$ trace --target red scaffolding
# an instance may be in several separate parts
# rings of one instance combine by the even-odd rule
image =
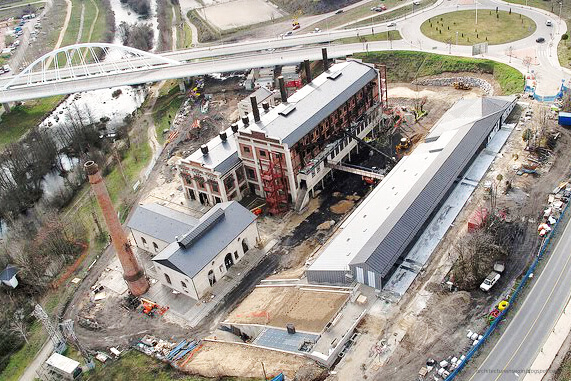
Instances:
[[[270,152],[268,158],[259,158],[261,169],[261,175],[263,183],[263,189],[265,193],[268,210],[270,214],[275,215],[280,214],[288,210],[288,203],[287,180],[284,169],[283,156],[282,154],[274,152]]]

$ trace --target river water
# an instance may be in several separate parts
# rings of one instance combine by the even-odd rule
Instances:
[[[149,90],[144,86],[134,88],[130,86],[103,89],[80,93],[72,94],[55,109],[39,126],[45,128],[56,129],[70,122],[70,114],[76,116],[76,110],[83,114],[87,108],[94,121],[98,121],[102,118],[109,118],[106,127],[108,132],[112,132],[122,125],[125,117],[131,114],[142,105]],[[141,22],[151,23],[154,33],[153,52],[156,48],[159,34],[158,28],[157,9],[157,0],[151,0],[151,15],[145,20],[118,0],[109,0],[115,16],[116,31],[118,31],[120,22],[134,23]],[[48,200],[61,191],[65,185],[64,178],[54,170],[46,175],[42,182],[43,198]],[[62,155],[61,159],[64,169],[69,170],[80,162],[76,159],[72,159]],[[6,223],[0,220],[0,240],[4,237],[7,230]],[[118,32],[115,36],[113,43],[119,45],[123,45]],[[118,89],[122,90],[119,96],[113,97],[113,93]],[[117,57],[110,56],[105,59],[110,60]]]

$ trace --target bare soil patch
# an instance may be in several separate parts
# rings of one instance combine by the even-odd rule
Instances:
[[[260,362],[263,362],[267,376],[271,377],[283,372],[287,379],[294,379],[296,373],[303,368],[311,368],[318,372],[320,368],[311,360],[300,356],[267,349],[263,349],[244,344],[204,341],[203,346],[182,369],[187,372],[208,377],[219,377],[224,376],[263,379],[264,375]]]
[[[333,317],[347,299],[348,295],[343,293],[321,292],[302,290],[296,287],[258,287],[228,316],[227,321],[246,324],[263,324],[285,328],[286,324],[293,323],[299,331],[320,332]]]

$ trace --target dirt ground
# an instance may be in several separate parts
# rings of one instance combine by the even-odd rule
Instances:
[[[272,326],[285,328],[286,324],[293,323],[297,330],[319,333],[345,303],[349,294],[333,292],[322,292],[302,290],[297,287],[258,287],[233,311],[229,314],[227,321],[236,323],[253,324],[266,324]]]
[[[247,345],[231,343],[205,341],[203,346],[182,369],[187,372],[215,378],[228,375],[234,377],[263,379],[265,375],[262,368],[261,361],[264,365],[266,376],[271,377],[283,372],[287,379],[293,380],[296,373],[303,368],[310,368],[319,373],[320,369],[312,360],[293,354],[288,354],[277,351],[262,349]]]
[[[397,305],[391,305],[381,302],[373,307],[365,322],[359,329],[363,333],[356,345],[337,367],[337,375],[330,378],[335,380],[360,379],[366,376],[381,380],[390,379],[416,379],[419,370],[429,357],[439,360],[465,353],[471,343],[466,337],[468,329],[481,333],[487,326],[485,316],[511,287],[533,257],[539,244],[536,228],[549,193],[569,172],[571,133],[557,125],[555,121],[548,120],[547,130],[562,132],[552,156],[538,169],[540,176],[516,176],[514,168],[528,157],[522,137],[522,130],[529,126],[529,122],[513,131],[505,146],[443,240],[439,245],[425,270],[421,272],[409,290]],[[494,181],[499,173],[512,182],[512,189],[505,195],[500,191],[497,196],[497,208],[507,210],[509,220],[525,221],[523,234],[517,242],[507,261],[506,272],[497,285],[489,294],[478,291],[449,293],[441,284],[457,256],[453,246],[466,234],[467,221],[476,209],[483,206],[488,207],[490,200],[482,185],[487,181]],[[373,348],[383,338],[387,345],[380,356],[376,356]],[[536,115],[539,104],[531,102]],[[516,120],[520,116],[516,110]]]
[[[222,30],[227,30],[244,27],[250,25],[279,18],[286,15],[286,12],[281,11],[279,8],[271,3],[261,0],[236,0],[208,6],[198,11],[202,18],[216,27]]]

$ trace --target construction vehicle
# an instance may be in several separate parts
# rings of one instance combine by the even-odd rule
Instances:
[[[397,154],[398,154],[405,151],[409,149],[411,145],[411,141],[409,138],[405,137],[403,137],[397,145],[395,149]]]
[[[144,298],[141,298],[141,303],[143,307],[143,311],[142,312],[149,316],[153,316],[156,309],[160,316],[165,314],[169,308],[170,307],[167,307],[161,306],[156,303]]]
[[[480,289],[485,292],[489,291],[497,282],[500,279],[501,275],[505,269],[505,264],[502,262],[496,262],[493,267],[494,271],[491,272],[482,283],[480,286]]]
[[[460,90],[471,90],[472,88],[471,86],[467,84],[462,81],[456,81],[458,82],[453,82],[453,85],[455,89]]]
[[[298,20],[301,16],[303,13],[301,9],[299,9],[294,15],[293,19],[292,20],[292,26],[293,30],[296,30],[300,28],[300,24]]]

